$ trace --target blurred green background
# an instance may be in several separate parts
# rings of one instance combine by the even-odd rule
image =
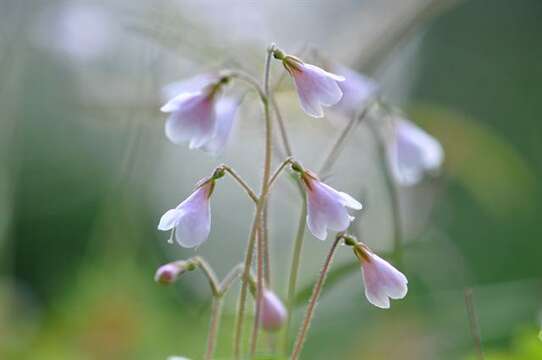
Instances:
[[[542,342],[538,335],[542,319],[542,229],[541,225],[542,133],[542,2],[538,0],[406,1],[390,0],[280,1],[50,1],[2,0],[0,6],[0,359],[163,359],[174,354],[201,360],[205,344],[211,298],[203,276],[192,272],[171,288],[153,283],[154,270],[165,262],[194,255],[194,251],[167,244],[167,234],[155,230],[160,214],[182,201],[196,181],[221,162],[228,162],[256,186],[260,172],[263,127],[256,98],[250,95],[241,109],[232,140],[225,153],[217,158],[168,143],[163,134],[160,90],[165,84],[211,69],[239,64],[260,77],[265,47],[273,41],[289,52],[311,43],[333,58],[377,78],[385,96],[441,141],[447,154],[442,177],[401,191],[403,224],[409,243],[402,270],[409,278],[409,295],[386,312],[368,305],[357,270],[325,289],[302,359],[477,359],[464,300],[464,288],[471,287],[486,359],[542,359]],[[367,206],[355,226],[364,240],[379,252],[389,250],[392,238],[389,206],[370,133],[362,126],[340,159],[329,183],[362,199]],[[210,239],[196,253],[209,259],[221,277],[242,258],[251,218],[251,204],[231,181],[221,181],[212,200],[213,227]],[[281,179],[271,200],[270,218],[274,290],[284,298],[290,250],[301,204],[291,182]],[[289,84],[277,96],[285,115],[297,158],[315,168],[345,119],[314,120],[302,114]],[[300,287],[313,283],[330,243],[306,236]],[[226,358],[230,353],[236,289],[228,296],[216,355]],[[352,262],[350,251],[339,251],[335,266]],[[295,312],[295,328],[303,314],[302,306]],[[272,76],[279,76],[282,70],[275,63]]]

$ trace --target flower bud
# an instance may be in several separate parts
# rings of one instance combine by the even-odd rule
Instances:
[[[279,330],[284,324],[286,320],[287,316],[287,311],[281,300],[270,290],[264,289],[263,292],[262,307],[260,315],[261,327],[267,331],[273,332]]]
[[[163,265],[157,269],[154,278],[156,282],[163,284],[170,284],[176,281],[180,275],[191,269],[187,262],[183,261],[178,261]]]

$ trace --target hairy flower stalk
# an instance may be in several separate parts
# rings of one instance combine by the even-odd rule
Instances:
[[[253,253],[258,232],[258,228],[262,222],[262,213],[267,197],[271,172],[272,148],[272,128],[269,105],[269,83],[270,61],[274,46],[271,46],[268,50],[265,65],[263,91],[259,90],[260,96],[264,110],[265,130],[264,168],[263,172],[261,190],[256,205],[256,209],[247,247],[244,264],[243,280],[239,297],[238,311],[234,333],[234,358],[239,359],[241,355],[241,347],[242,331],[244,319],[246,298]],[[259,316],[261,305],[261,298],[263,282],[263,272],[258,280],[258,285],[256,291],[256,313],[251,338],[251,345],[250,354],[254,354],[256,349],[259,326]],[[257,262],[263,265],[263,252],[259,252]],[[258,241],[262,241],[260,236]]]
[[[317,303],[330,268],[337,248],[343,236],[343,233],[338,233],[329,251],[317,281],[314,286],[312,294],[308,304],[306,312],[295,342],[294,349],[290,358],[292,360],[297,360],[301,353],[305,339],[311,323]]]

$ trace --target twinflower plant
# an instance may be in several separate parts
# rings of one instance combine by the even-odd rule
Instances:
[[[211,199],[223,178],[231,177],[241,188],[254,205],[254,212],[243,257],[232,261],[235,265],[220,281],[208,261],[199,256],[174,261],[158,267],[154,277],[157,283],[171,285],[185,277],[186,273],[200,270],[208,281],[213,299],[205,359],[213,359],[217,342],[223,299],[236,281],[240,281],[236,312],[236,321],[232,330],[233,354],[224,355],[234,359],[253,359],[270,342],[261,340],[260,331],[266,331],[274,344],[272,350],[275,355],[295,359],[299,358],[336,252],[343,248],[353,248],[354,260],[360,264],[366,297],[369,303],[381,309],[390,308],[390,299],[403,299],[407,293],[407,277],[387,261],[377,255],[348,232],[356,214],[362,215],[362,203],[352,196],[329,185],[328,177],[345,144],[352,139],[359,124],[367,121],[380,153],[378,164],[384,168],[393,209],[398,209],[397,186],[412,185],[421,181],[429,173],[435,174],[443,160],[443,151],[438,141],[410,122],[392,117],[383,105],[378,84],[373,80],[346,67],[318,57],[309,59],[287,53],[273,44],[266,51],[262,81],[243,70],[236,68],[204,73],[187,80],[170,84],[163,89],[168,101],[160,109],[169,115],[165,122],[165,135],[173,144],[187,144],[190,149],[197,149],[215,154],[221,152],[229,141],[238,108],[247,96],[237,97],[232,89],[256,93],[262,109],[264,136],[262,174],[259,190],[255,191],[240,174],[227,164],[221,164],[198,182],[190,195],[176,207],[166,210],[158,222],[158,229],[170,232],[169,242],[188,248],[197,248],[206,242],[211,234]],[[320,166],[310,166],[314,171],[305,168],[295,154],[279,104],[274,97],[271,82],[271,67],[276,60],[285,74],[290,77],[302,110],[310,117],[323,118],[325,108],[344,116],[344,128],[333,141]],[[276,179],[285,174],[295,180],[302,208],[297,230],[293,236],[291,262],[286,293],[272,286],[269,247],[273,240],[268,232],[268,199]],[[307,228],[316,239],[326,240],[333,231],[331,248],[325,256],[322,269],[316,280],[296,337],[291,337],[294,322],[292,318],[297,292],[297,280],[302,259],[303,239]],[[399,268],[402,263],[398,212],[391,213],[395,227],[395,259]],[[278,135],[281,147],[275,151],[273,140]],[[274,135],[274,120],[280,132]],[[244,334],[250,320],[250,334]],[[310,62],[321,62],[320,67]],[[311,136],[307,130],[302,136]],[[339,176],[349,176],[343,172]]]

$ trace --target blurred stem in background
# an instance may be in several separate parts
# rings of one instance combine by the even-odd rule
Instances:
[[[389,164],[387,151],[386,140],[383,135],[379,130],[376,123],[372,122],[368,122],[371,133],[376,143],[378,158],[378,163],[380,166],[384,179],[385,185],[387,189],[393,226],[393,256],[397,266],[402,267],[402,236],[400,206],[400,202],[397,184],[395,183]],[[389,119],[390,114],[386,113],[383,118],[385,121]]]

